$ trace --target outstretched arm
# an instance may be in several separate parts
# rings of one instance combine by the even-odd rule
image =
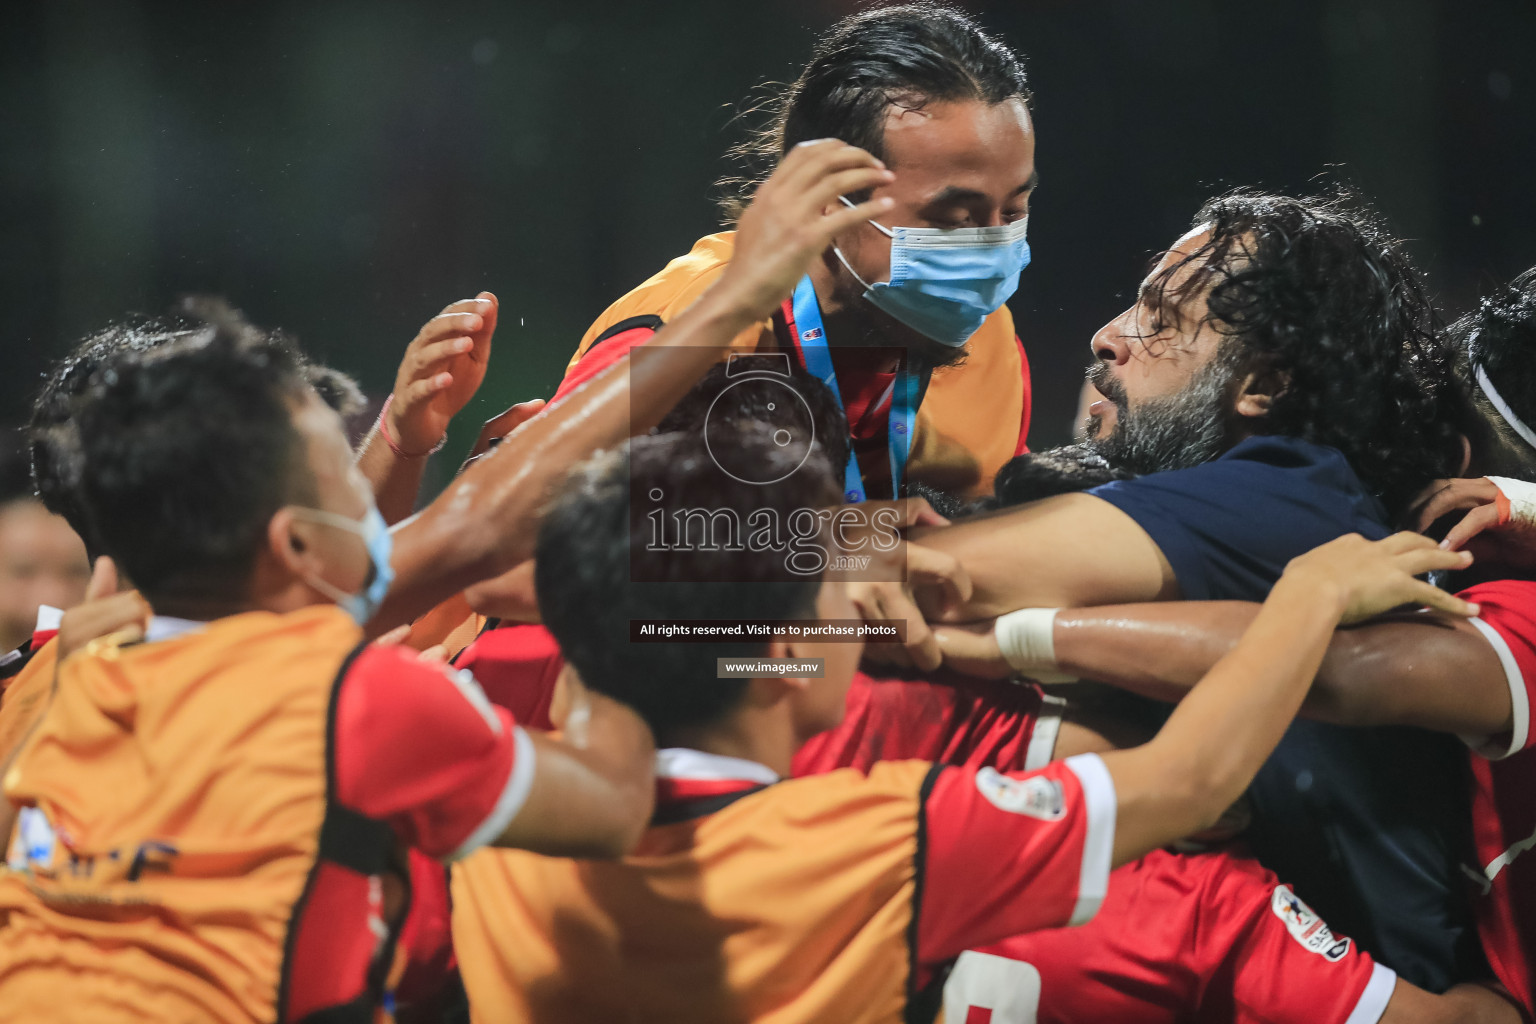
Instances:
[[[1335,632],[1300,711],[1306,717],[1349,726],[1406,725],[1465,735],[1496,735],[1511,729],[1513,708],[1503,666],[1485,636],[1467,620],[1432,612],[1395,613]],[[1061,610],[1039,625],[1050,632],[1049,656],[1012,665],[1003,657],[993,626],[941,627],[937,632],[947,663],[958,670],[985,676],[1057,671],[1073,677],[1097,680],[1156,699],[1177,702],[1229,651],[1256,618],[1261,605],[1247,602],[1178,602]]]
[[[1429,570],[1466,567],[1470,555],[1443,551],[1421,535],[1403,533],[1372,544],[1355,535],[1342,537],[1292,561],[1238,641],[1184,698],[1157,736],[1146,745],[1102,756],[1116,789],[1118,807],[1113,858],[1118,865],[1168,842],[1210,826],[1242,792],[1274,748],[1302,702],[1326,652],[1335,628],[1408,603],[1422,603],[1454,615],[1474,615],[1476,608],[1413,577]]]
[[[1160,548],[1134,519],[1105,500],[1084,492],[1053,497],[935,529],[912,531],[910,539],[957,559],[970,577],[973,589],[968,602],[947,609],[925,608],[935,620],[962,622],[994,616],[1023,607],[1075,607],[1141,601],[1173,600],[1180,596],[1177,578]]]
[[[560,403],[532,418],[456,480],[429,508],[395,530],[395,582],[368,630],[379,633],[412,618],[473,583],[503,573],[531,555],[542,507],[573,464],[658,422],[717,360],[740,330],[769,315],[837,234],[881,214],[890,204],[883,198],[850,209],[837,205],[837,197],[889,182],[894,176],[867,152],[834,140],[820,140],[798,146],[764,185],[740,220],[734,257],[724,273],[695,303],[659,331],[647,345],[645,359],[623,358]]]

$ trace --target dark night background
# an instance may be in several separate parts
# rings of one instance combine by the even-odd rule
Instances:
[[[183,292],[223,293],[261,325],[285,327],[380,399],[415,328],[447,302],[490,287],[504,303],[490,375],[454,435],[465,441],[480,421],[514,401],[550,393],[583,330],[609,302],[716,227],[712,182],[730,169],[721,154],[742,133],[732,118],[761,82],[792,79],[821,29],[857,5],[832,0],[483,3],[432,2],[192,3],[8,0],[0,14],[0,278],[0,424],[18,424],[45,368],[80,336],[129,310],[161,311]],[[1090,334],[1127,302],[1151,255],[1179,235],[1204,197],[1240,183],[1304,192],[1340,178],[1359,187],[1410,240],[1448,314],[1536,261],[1536,3],[1531,0],[1161,0],[1015,0],[963,4],[1024,54],[1032,81],[1042,183],[1031,212],[1032,263],[1012,304],[1036,377],[1035,447],[1067,439]]]

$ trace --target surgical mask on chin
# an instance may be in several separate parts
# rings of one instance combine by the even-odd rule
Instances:
[[[834,244],[834,252],[857,281],[866,288],[863,298],[905,325],[935,341],[953,348],[962,347],[989,315],[1003,305],[1017,288],[1020,273],[1030,263],[1026,216],[1011,224],[994,227],[947,229],[903,227],[887,228],[871,221],[871,225],[892,239],[889,282],[866,283]],[[848,207],[855,205],[845,197],[839,197]]]
[[[297,517],[356,533],[365,542],[372,568],[370,580],[362,593],[348,593],[317,576],[309,575],[302,577],[307,584],[333,600],[360,625],[365,624],[376,612],[389,588],[394,576],[391,564],[392,539],[386,523],[377,508],[372,506],[362,519],[356,520],[324,510],[294,506],[293,511]]]

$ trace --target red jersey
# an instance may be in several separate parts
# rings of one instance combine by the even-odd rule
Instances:
[[[1513,726],[1509,734],[1485,739],[1466,738],[1477,756],[1472,757],[1474,838],[1480,864],[1471,873],[1477,884],[1475,906],[1483,949],[1497,976],[1528,1014],[1536,1014],[1536,748],[1531,722],[1531,709],[1536,700],[1536,582],[1509,580],[1479,584],[1458,595],[1481,606],[1481,615],[1472,621],[1498,653],[1511,693]]]
[[[796,777],[850,766],[866,772],[878,761],[917,759],[974,767],[991,766],[1005,772],[1039,769],[1052,760],[1064,701],[1045,695],[1037,685],[995,680],[981,680],[942,671],[931,680],[873,676],[857,672],[847,694],[845,719],[835,728],[814,737],[798,750],[792,762]]]
[[[1255,861],[1219,853],[1184,855],[1155,851],[1114,871],[1099,915],[1081,927],[1024,934],[960,955],[946,983],[943,1000],[945,1024],[1074,1024],[1083,1020],[1148,1024],[1373,1024],[1383,1015],[1396,983],[1396,973],[1374,962],[1349,939],[1336,934],[1286,886]]]
[[[960,955],[943,991],[945,1024],[1049,1024],[1100,1021],[1308,1024],[1327,1021],[1372,1024],[1384,1011],[1397,977],[1344,937],[1333,934],[1312,909],[1256,861],[1219,854],[1185,856],[1158,851],[1112,872],[1104,906],[1092,921],[1079,928],[1033,932]],[[1062,702],[1028,686],[953,676],[954,684],[863,678],[849,693],[847,717],[839,727],[812,739],[793,761],[797,776],[852,766],[867,770],[877,760],[915,758],[973,766],[992,765],[1004,771],[1036,768],[1052,760]]]

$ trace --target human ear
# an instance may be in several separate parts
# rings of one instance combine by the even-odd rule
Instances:
[[[267,549],[276,561],[296,577],[307,573],[312,546],[301,534],[301,525],[287,507],[278,510],[269,521],[267,527]]]
[[[1258,419],[1266,416],[1271,412],[1273,404],[1288,388],[1290,381],[1290,373],[1270,368],[1264,368],[1249,372],[1243,378],[1236,402],[1236,412],[1241,416]]]

